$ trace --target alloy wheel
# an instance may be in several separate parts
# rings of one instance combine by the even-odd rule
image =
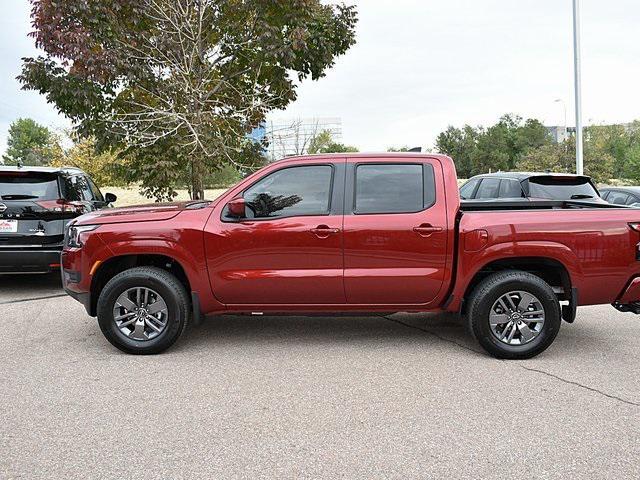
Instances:
[[[545,313],[543,305],[538,298],[529,292],[521,291],[512,291],[501,296],[492,306],[489,317],[489,321],[492,333],[500,342],[514,346],[527,344],[535,339],[542,331],[545,320]]]
[[[154,339],[164,331],[168,322],[168,309],[165,300],[154,290],[144,287],[135,287],[126,290],[117,298],[113,310],[113,319],[120,332],[128,338],[138,341],[146,341]]]

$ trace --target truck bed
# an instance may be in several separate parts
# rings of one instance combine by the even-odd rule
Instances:
[[[494,261],[507,262],[510,266],[515,264],[513,259],[528,259],[532,265],[546,261],[552,261],[566,271],[572,286],[577,289],[578,305],[587,305],[613,303],[624,291],[630,280],[640,275],[640,233],[630,225],[640,223],[640,209],[577,201],[567,201],[517,202],[462,202],[457,221],[459,240],[457,248],[456,290],[467,284],[479,270],[489,268]],[[465,292],[455,291],[456,297],[461,298]]]

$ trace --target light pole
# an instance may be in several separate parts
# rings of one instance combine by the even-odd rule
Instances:
[[[576,174],[583,175],[583,136],[582,113],[581,71],[581,33],[580,10],[580,0],[573,0],[573,15],[574,49],[575,94],[576,135]]]

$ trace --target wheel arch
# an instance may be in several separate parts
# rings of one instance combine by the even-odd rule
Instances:
[[[462,297],[461,312],[465,313],[468,301],[466,301],[479,283],[488,276],[494,273],[502,271],[523,271],[534,275],[540,278],[552,287],[559,300],[572,300],[574,292],[574,283],[569,270],[564,263],[552,257],[536,256],[523,256],[521,257],[503,257],[489,261],[480,267],[470,279],[465,288]]]
[[[97,304],[101,291],[109,280],[119,273],[134,267],[149,266],[157,267],[172,273],[180,282],[185,288],[187,292],[191,292],[191,284],[184,267],[178,260],[170,256],[163,254],[125,254],[112,257],[100,264],[92,275],[90,294],[90,315],[95,316],[97,313]]]

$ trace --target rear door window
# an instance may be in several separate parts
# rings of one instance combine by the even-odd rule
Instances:
[[[464,184],[460,189],[460,195],[462,199],[472,199],[476,188],[480,180],[478,179],[473,179]]]
[[[55,200],[60,197],[59,192],[58,178],[56,174],[52,174],[32,172],[0,172],[0,199],[5,200]]]
[[[476,195],[476,199],[485,199],[498,198],[499,189],[500,183],[500,179],[496,178],[483,178]]]
[[[635,196],[630,194],[628,199],[627,200],[626,205],[634,205],[640,202],[640,198],[639,200],[638,197]]]
[[[433,167],[429,164],[362,164],[357,166],[356,171],[355,200],[355,214],[364,214],[417,213],[435,204],[435,179]]]
[[[499,198],[522,198],[523,194],[521,185],[519,181],[512,179],[503,179],[501,182],[499,192]]]
[[[610,192],[607,198],[607,201],[612,204],[619,205],[626,205],[630,197],[629,195],[623,192],[614,191],[610,191]]]

